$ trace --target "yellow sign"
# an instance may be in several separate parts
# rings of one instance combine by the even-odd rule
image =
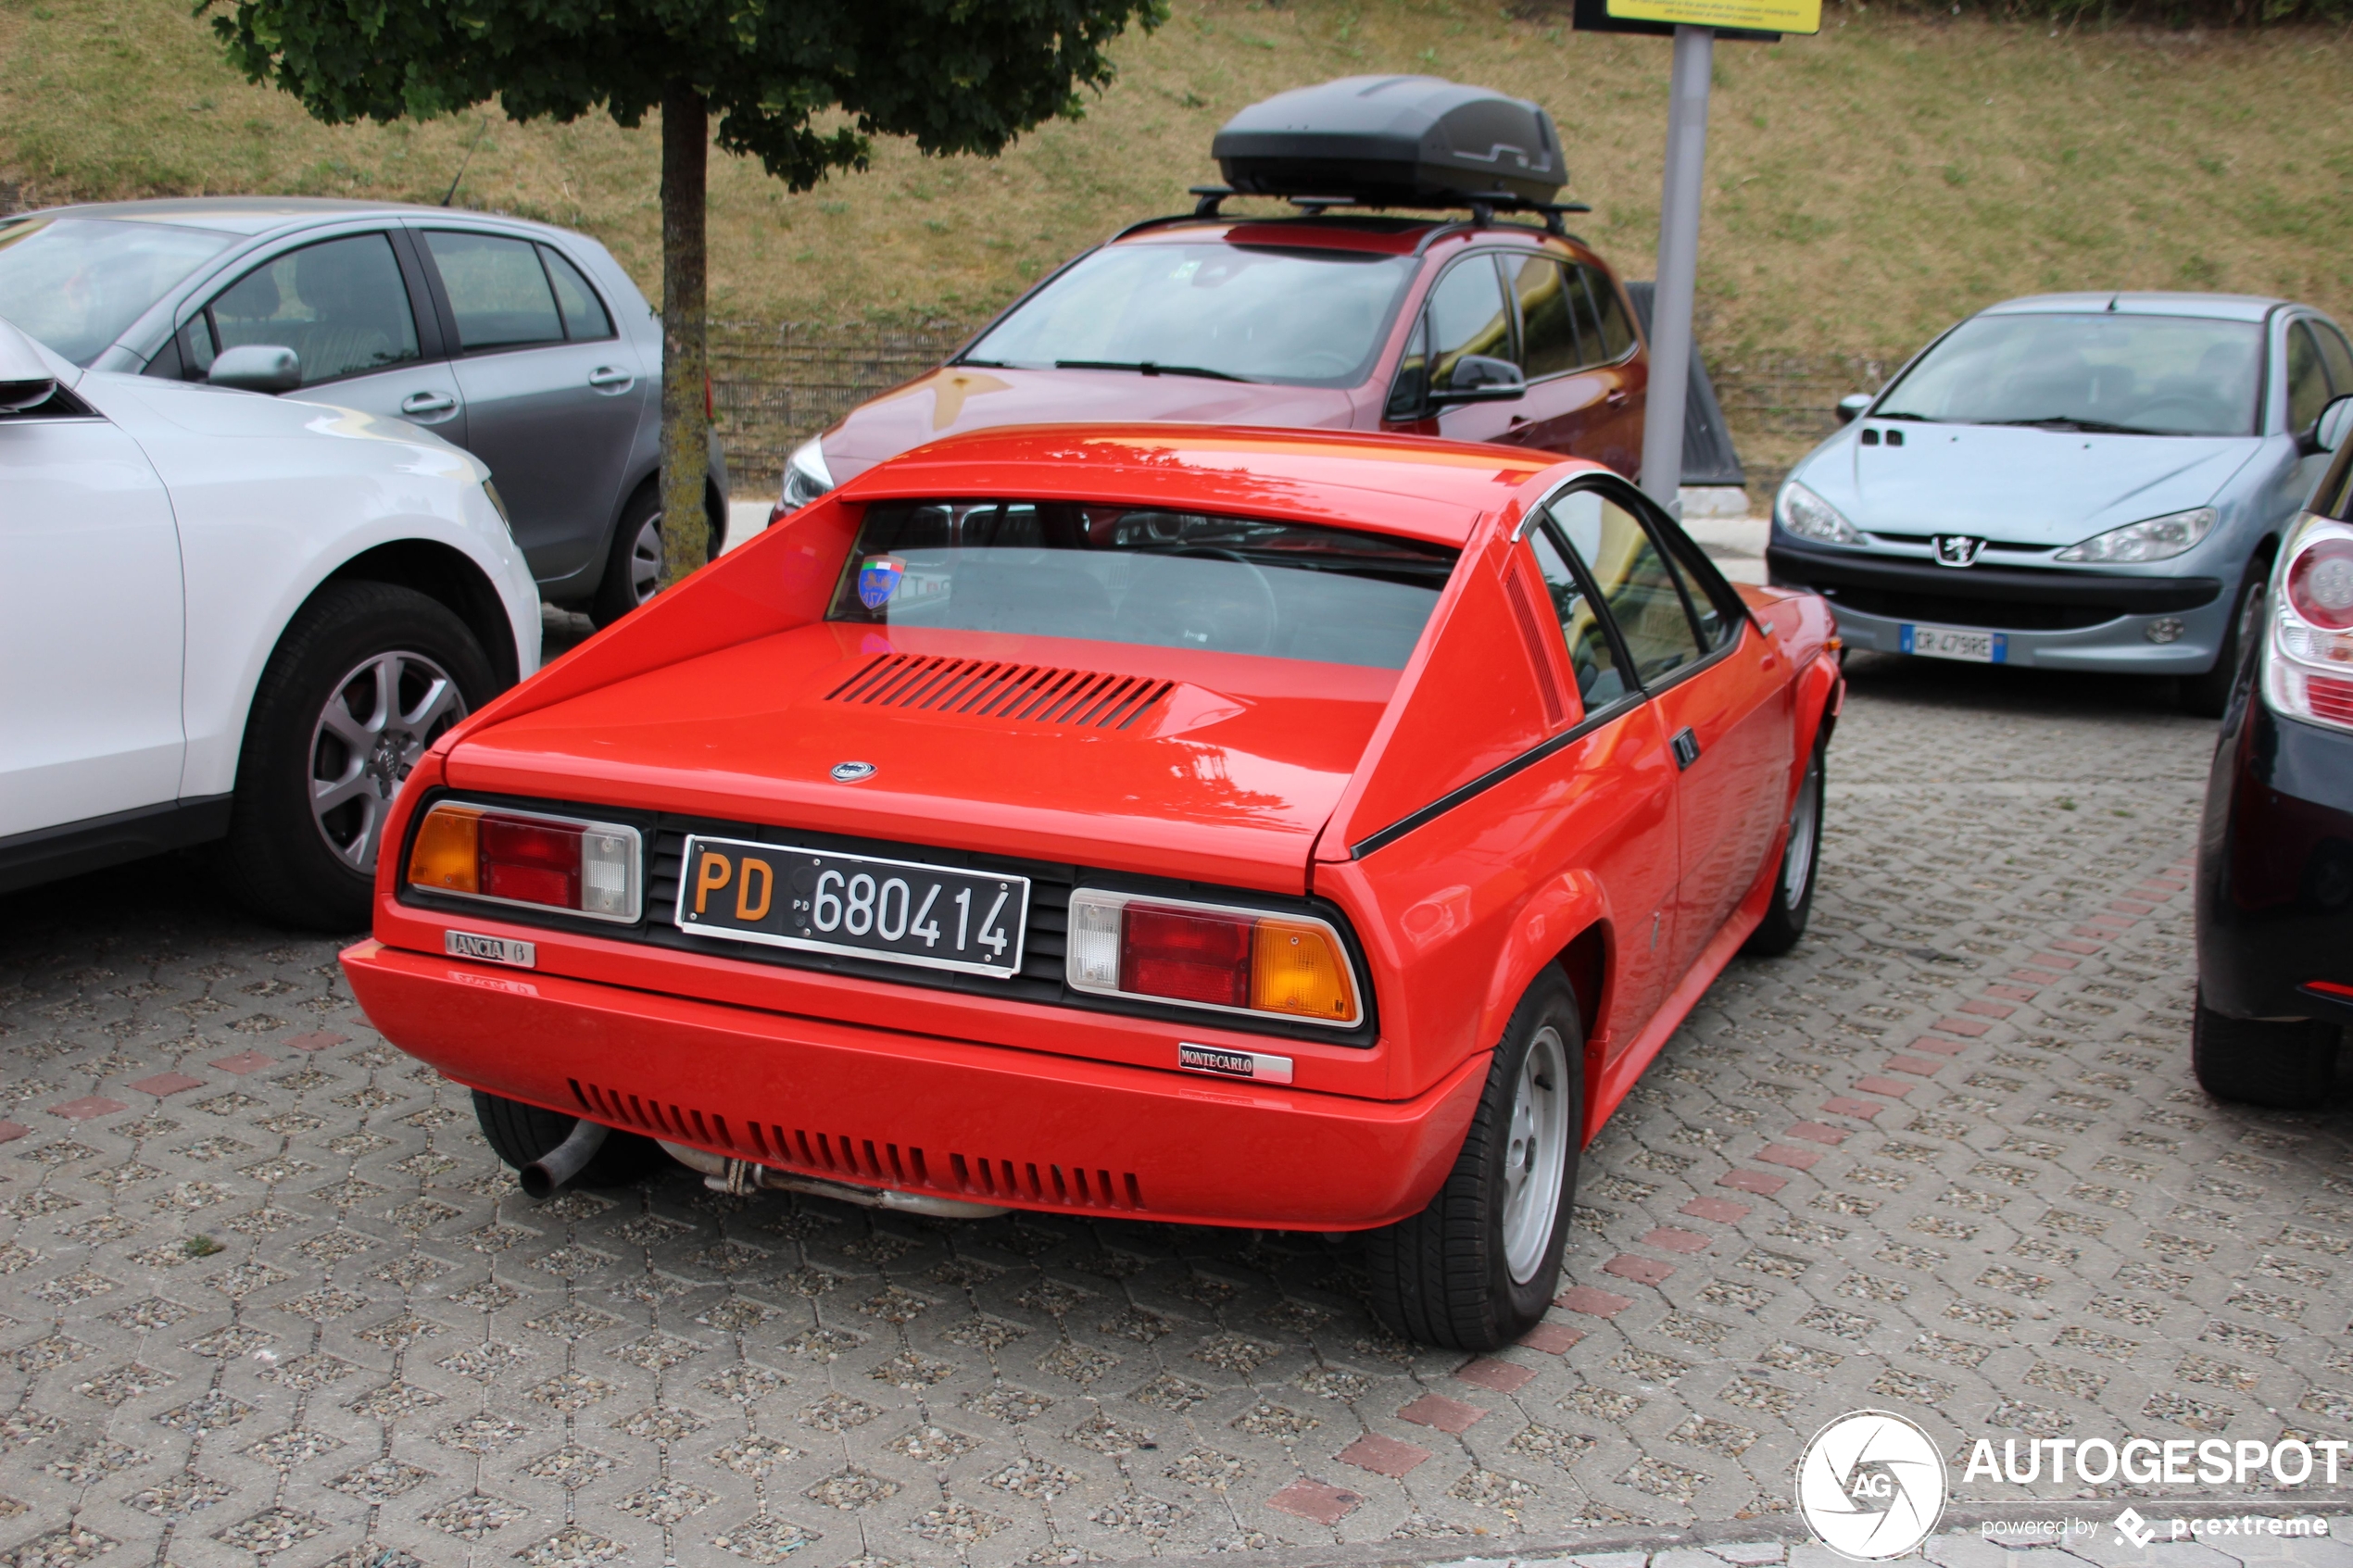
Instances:
[[[1607,0],[1606,13],[1611,19],[1786,33],[1813,34],[1820,31],[1822,0]]]

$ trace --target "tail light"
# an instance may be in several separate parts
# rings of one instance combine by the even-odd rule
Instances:
[[[1332,924],[1313,917],[1153,899],[1095,889],[1082,889],[1072,895],[1065,977],[1073,989],[1085,993],[1161,1000],[1231,1012],[1263,1014],[1346,1027],[1362,1019],[1358,988],[1345,947]]]
[[[641,908],[641,837],[635,829],[623,825],[443,801],[430,808],[416,832],[407,871],[407,884],[422,890],[503,904],[558,909],[608,922],[635,922]]]
[[[2290,718],[2353,731],[2353,526],[2308,514],[2291,532],[2278,575],[2263,671],[2264,699],[2275,711]]]

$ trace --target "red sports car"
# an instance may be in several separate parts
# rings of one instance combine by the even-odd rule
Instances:
[[[587,1165],[617,1174],[655,1141],[721,1186],[774,1185],[938,1215],[1017,1210],[1309,1231],[1366,1231],[1378,1309],[1399,1332],[1433,1343],[1491,1348],[1523,1334],[1554,1294],[1580,1150],[1732,953],[1786,950],[1805,927],[1820,832],[1823,748],[1843,696],[1827,607],[1810,593],[1733,587],[1629,484],[1596,465],[1432,440],[1239,429],[1058,426],[959,435],[881,463],[479,711],[429,751],[387,823],[374,935],[343,955],[355,993],[385,1036],[474,1088],[486,1136],[541,1194]]]

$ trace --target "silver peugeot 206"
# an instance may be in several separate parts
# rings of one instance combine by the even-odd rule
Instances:
[[[2335,324],[2312,307],[2277,299],[2211,295],[2102,293],[2031,296],[1995,305],[1944,332],[1878,394],[1843,399],[1841,429],[1794,468],[1776,499],[1767,561],[1771,582],[1816,588],[1831,600],[1847,647],[1949,659],[2177,677],[2182,707],[2220,714],[2235,668],[2243,609],[2326,462],[2319,418],[2333,397],[2353,393],[2353,349]]]

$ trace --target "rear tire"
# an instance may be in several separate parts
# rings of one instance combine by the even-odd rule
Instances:
[[[520,1171],[559,1147],[573,1133],[579,1120],[475,1089],[472,1099],[480,1129],[495,1153],[512,1169]],[[670,1162],[655,1140],[613,1129],[574,1184],[588,1186],[630,1185]]]
[[[499,689],[490,661],[471,632],[448,608],[413,589],[374,582],[341,582],[323,586],[288,624],[258,683],[241,748],[230,832],[217,857],[229,888],[245,906],[276,923],[337,933],[365,930],[370,923],[378,834],[401,781],[432,741]]]
[[[605,571],[587,610],[598,629],[609,627],[656,595],[662,565],[662,514],[658,483],[649,481],[632,495],[615,529]],[[725,543],[720,527],[711,525],[705,560],[715,559]]]
[[[1421,1213],[1367,1235],[1372,1309],[1393,1331],[1417,1342],[1468,1350],[1490,1351],[1516,1342],[1541,1320],[1558,1283],[1578,1173],[1584,1110],[1583,1037],[1576,997],[1557,969],[1547,968],[1524,997],[1491,1057],[1485,1087],[1452,1173]]]
[[[1752,957],[1777,957],[1788,953],[1803,936],[1808,922],[1818,877],[1825,791],[1825,764],[1822,746],[1814,749],[1792,814],[1783,855],[1776,870],[1771,898],[1761,922],[1743,945],[1743,952]]]
[[[2342,1031],[2334,1022],[2234,1020],[2208,1008],[2200,992],[2196,1001],[2193,1024],[2193,1069],[2202,1087],[2218,1098],[2276,1110],[2311,1110],[2326,1102],[2334,1086],[2337,1052]]]

